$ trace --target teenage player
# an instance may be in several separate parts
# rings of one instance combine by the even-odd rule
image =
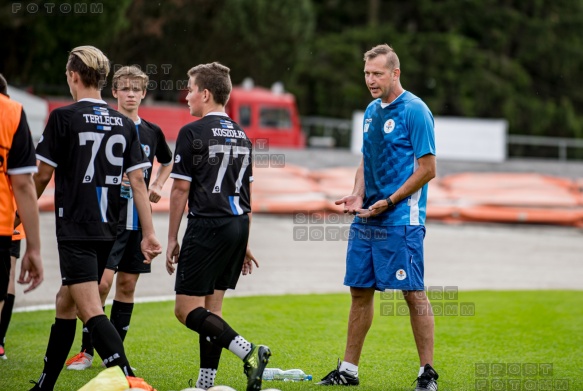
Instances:
[[[124,341],[128,330],[134,306],[134,293],[140,273],[151,273],[151,264],[143,262],[144,257],[140,249],[142,234],[136,206],[134,202],[131,189],[126,183],[122,182],[121,212],[116,241],[109,255],[103,276],[98,286],[103,306],[113,284],[114,275],[117,271],[115,296],[111,310],[110,320]],[[136,66],[124,66],[114,73],[112,84],[112,94],[118,101],[118,110],[134,122],[142,148],[149,161],[153,165],[154,155],[161,165],[157,171],[155,180],[150,184],[152,167],[144,172],[144,179],[149,191],[149,200],[156,203],[160,200],[162,188],[172,169],[172,154],[160,127],[139,117],[138,112],[141,101],[145,98],[149,77]],[[92,366],[94,351],[87,328],[84,327],[81,351],[67,361],[67,369],[83,370]]]
[[[226,289],[235,289],[240,273],[246,274],[251,272],[253,263],[258,264],[248,247],[252,172],[251,157],[251,143],[240,126],[227,116],[225,109],[232,87],[228,68],[216,62],[196,66],[189,71],[188,94],[186,98],[191,114],[202,119],[186,125],[181,129],[177,140],[173,170],[170,176],[174,179],[170,201],[170,216],[166,265],[168,272],[173,274],[177,263],[175,314],[181,323],[199,334],[200,354],[200,369],[196,387],[206,389],[213,385],[222,349],[228,349],[244,361],[244,371],[247,376],[247,391],[261,389],[263,370],[267,364],[271,353],[267,346],[251,344],[229,326],[222,318],[222,304]],[[188,222],[181,249],[176,235],[188,200]]]
[[[126,117],[107,106],[101,98],[101,91],[110,68],[108,58],[98,49],[91,46],[79,46],[70,52],[66,67],[66,78],[75,103],[55,110],[50,115],[42,137],[37,147],[38,174],[34,177],[39,197],[55,173],[55,206],[56,228],[62,284],[56,298],[56,318],[51,330],[41,375],[33,390],[52,390],[63,367],[74,340],[77,314],[87,327],[93,344],[107,367],[118,366],[129,376],[133,376],[120,336],[103,312],[98,286],[108,256],[115,241],[120,211],[120,192],[123,173],[127,173],[142,226],[143,239],[140,245],[146,262],[150,262],[160,251],[160,245],[155,236],[143,173],[150,165],[140,145],[134,124]]]

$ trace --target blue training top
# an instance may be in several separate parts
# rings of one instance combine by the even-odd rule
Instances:
[[[365,195],[363,208],[367,208],[379,200],[385,199],[399,189],[418,167],[417,159],[428,154],[435,155],[434,121],[431,111],[421,99],[407,91],[405,91],[390,104],[382,103],[379,98],[371,102],[365,111],[363,127],[363,146],[362,150],[364,162]],[[426,183],[420,190],[396,204],[396,208],[373,218],[364,219],[356,218],[355,222],[387,226],[410,225],[425,225],[428,186]]]

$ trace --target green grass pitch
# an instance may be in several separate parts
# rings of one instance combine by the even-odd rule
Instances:
[[[458,306],[458,315],[436,316],[435,367],[440,376],[439,390],[483,390],[510,389],[510,382],[520,382],[521,389],[546,390],[583,390],[583,291],[461,291],[456,301],[432,300],[434,304]],[[264,388],[274,387],[283,390],[322,390],[314,384],[335,367],[337,358],[343,356],[350,299],[348,294],[298,295],[227,298],[224,305],[224,316],[232,327],[250,341],[271,346],[273,354],[269,366],[285,369],[300,368],[315,378],[311,383],[264,382]],[[137,303],[126,342],[126,351],[137,376],[143,377],[159,391],[178,391],[188,387],[188,380],[198,375],[198,336],[180,324],[173,316],[173,302]],[[361,383],[359,390],[414,390],[411,385],[418,371],[418,361],[408,316],[387,315],[387,307],[398,308],[401,302],[398,298],[389,298],[376,295],[375,300],[375,320],[366,340],[359,368]],[[14,313],[6,342],[7,360],[0,360],[0,390],[20,391],[30,389],[29,379],[38,380],[54,311]],[[226,384],[237,390],[245,390],[245,379],[241,362],[232,354],[224,349],[216,384]],[[55,390],[77,390],[102,370],[96,359],[91,369],[79,372],[63,370]],[[81,334],[79,327],[71,354],[78,352]],[[462,303],[473,305],[474,313],[469,312],[459,313]]]

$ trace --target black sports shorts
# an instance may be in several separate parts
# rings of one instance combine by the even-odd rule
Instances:
[[[216,218],[189,218],[180,253],[176,276],[175,290],[177,294],[183,294],[191,296],[204,296],[213,294],[215,289],[220,290],[235,289],[242,269],[248,241],[249,231],[249,219],[247,215]]]
[[[92,281],[99,282],[103,273],[109,254],[115,241],[59,241],[58,248],[62,281],[62,285],[72,285]]]
[[[121,227],[118,228],[117,237],[115,242],[108,257],[106,268],[112,270],[135,274],[147,273],[151,273],[151,265],[144,263],[145,258],[141,250],[142,230],[128,230]]]
[[[10,256],[15,258],[18,259],[20,258],[21,246],[21,240],[14,240],[11,242],[10,251]]]

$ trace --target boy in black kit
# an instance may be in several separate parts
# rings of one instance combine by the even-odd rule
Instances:
[[[124,178],[122,185],[121,211],[116,241],[108,257],[106,266],[99,285],[101,299],[103,306],[113,284],[114,276],[117,271],[115,295],[111,311],[110,320],[124,341],[129,327],[134,305],[134,294],[140,273],[151,273],[151,264],[143,262],[144,257],[140,249],[142,233],[131,188]],[[112,84],[112,94],[118,101],[118,110],[134,122],[141,146],[150,163],[153,164],[155,156],[161,165],[157,171],[156,176],[151,185],[152,166],[144,172],[144,178],[149,194],[149,200],[155,203],[160,200],[162,188],[172,170],[172,153],[159,126],[139,117],[138,112],[141,101],[145,96],[149,77],[136,66],[124,66],[114,73]],[[94,349],[86,326],[84,327],[81,351],[67,361],[67,370],[84,370],[93,364]]]
[[[33,390],[53,390],[74,340],[77,315],[86,324],[95,347],[107,367],[119,365],[127,376],[133,376],[120,336],[103,312],[98,286],[107,258],[115,241],[120,213],[120,192],[123,173],[127,174],[132,185],[134,198],[142,226],[143,237],[141,248],[148,263],[162,251],[154,232],[147,192],[142,171],[150,167],[150,163],[142,151],[134,125],[129,119],[107,106],[101,98],[101,89],[109,71],[109,59],[98,49],[91,46],[80,46],[70,52],[66,68],[67,81],[75,103],[52,111],[36,150],[39,166],[35,181],[39,197],[55,172],[55,202],[56,228],[62,283],[56,299],[56,318],[51,330],[42,373]]]
[[[171,176],[174,180],[170,201],[170,217],[166,266],[169,273],[173,274],[177,263],[175,314],[180,322],[199,334],[200,356],[200,370],[196,387],[206,389],[213,387],[222,349],[228,349],[244,361],[244,371],[247,376],[247,391],[261,389],[263,371],[267,364],[271,353],[267,346],[252,344],[232,329],[222,318],[222,304],[226,289],[235,289],[240,273],[245,274],[251,273],[253,264],[259,265],[248,247],[248,241],[251,211],[250,202],[252,176],[251,153],[251,143],[242,129],[224,111],[232,88],[228,68],[216,62],[193,67],[188,73],[189,77],[187,101],[192,115],[202,118],[181,128],[176,144],[174,165]],[[181,219],[188,200],[188,224],[180,250],[177,237]]]

